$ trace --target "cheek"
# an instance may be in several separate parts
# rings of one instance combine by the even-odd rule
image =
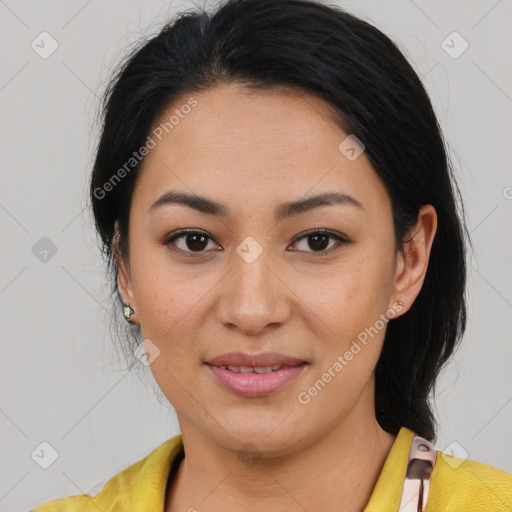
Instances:
[[[137,300],[137,315],[141,326],[143,338],[150,338],[159,348],[163,357],[174,367],[178,360],[183,364],[187,359],[192,362],[190,355],[195,347],[196,341],[204,337],[201,333],[209,296],[218,284],[222,276],[214,269],[207,269],[198,265],[176,264],[161,248],[144,250],[134,250],[131,259],[131,264],[134,294]]]
[[[139,250],[135,244],[131,256],[131,264],[133,284],[133,288],[137,304],[137,313],[143,332],[144,337],[154,338],[157,342],[162,342],[165,336],[171,334],[173,329],[193,305],[195,288],[190,286],[190,282],[181,278],[175,266],[170,265],[160,249],[154,249]]]
[[[317,345],[315,370],[311,377],[311,385],[320,380],[332,382],[324,389],[316,402],[318,408],[329,407],[333,400],[344,405],[341,409],[354,405],[354,401],[368,385],[372,378],[374,369],[380,355],[388,322],[382,320],[381,315],[386,314],[388,306],[393,259],[391,251],[372,251],[365,247],[345,260],[343,264],[329,270],[328,275],[322,276],[317,275],[316,286],[311,282],[302,288],[300,295],[311,311],[309,315],[310,328],[320,340]]]
[[[194,389],[194,378],[198,363],[197,342],[201,337],[200,329],[204,322],[199,318],[204,297],[213,286],[205,272],[201,278],[193,279],[177,265],[172,263],[157,248],[153,253],[149,249],[145,251],[133,252],[131,263],[134,292],[137,302],[137,313],[143,341],[149,339],[158,349],[158,354],[149,367],[156,382],[169,401],[176,407],[186,409],[188,396],[183,389]]]
[[[372,380],[374,370],[381,352],[387,324],[380,316],[386,313],[388,296],[386,292],[389,282],[387,265],[376,259],[369,258],[354,265],[348,265],[332,274],[333,276],[314,292],[304,286],[303,292],[305,297],[304,304],[308,305],[311,312],[309,316],[310,330],[314,332],[318,339],[315,355],[315,365],[306,387],[300,391],[308,393],[308,388],[315,394],[317,389],[322,389],[313,400],[318,411],[332,409],[332,403],[339,404],[335,416],[342,415],[352,408]],[[327,383],[324,388],[322,382]]]
[[[392,280],[392,258],[387,258],[385,254],[373,254],[365,249],[361,249],[358,253],[321,273],[316,272],[308,277],[308,272],[303,272],[300,279],[295,280],[294,288],[304,304],[311,311],[310,319],[316,323],[324,336],[347,342],[355,337],[364,329],[374,324],[381,314],[387,312]]]
[[[172,333],[173,326],[178,325],[179,321],[185,319],[187,314],[208,290],[208,275],[203,273],[203,279],[195,279],[186,268],[171,262],[171,258],[164,247],[149,243],[143,244],[134,244],[131,260],[134,293],[137,300],[137,313],[141,324],[147,332],[160,339]]]

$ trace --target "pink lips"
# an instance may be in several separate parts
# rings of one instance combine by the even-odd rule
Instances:
[[[207,367],[222,386],[237,394],[250,397],[267,395],[282,389],[297,377],[306,368],[307,364],[304,360],[273,352],[269,352],[258,354],[251,354],[236,352],[221,355],[211,359],[206,362]],[[256,368],[265,373],[256,373],[254,368]],[[245,373],[250,367],[254,373]],[[280,368],[269,370],[270,367],[280,366]],[[231,369],[225,368],[230,365]]]

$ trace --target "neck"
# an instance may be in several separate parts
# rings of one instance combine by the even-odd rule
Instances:
[[[190,425],[182,425],[185,456],[172,483],[168,487],[165,512],[194,509],[214,512],[228,509],[233,512],[257,512],[267,505],[273,511],[302,512],[316,510],[330,511],[361,512],[366,506],[395,438],[381,428],[373,416],[371,421],[346,421],[305,448],[286,456],[279,457],[259,458],[253,463],[249,463],[235,454],[217,446]]]

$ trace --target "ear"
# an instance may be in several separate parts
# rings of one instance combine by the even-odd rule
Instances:
[[[119,224],[116,219],[115,224],[114,236],[112,241],[113,247],[112,249],[117,273],[117,286],[123,303],[130,303],[132,308],[136,311],[136,307],[132,284],[131,273],[128,265],[124,257],[122,256],[120,248],[120,239]]]
[[[435,208],[429,204],[425,204],[420,209],[416,225],[412,228],[406,236],[404,243],[404,250],[399,252],[395,275],[394,288],[392,296],[392,302],[403,301],[403,307],[400,311],[400,314],[404,314],[412,305],[422,288],[427,270],[431,249],[437,228],[437,214]]]

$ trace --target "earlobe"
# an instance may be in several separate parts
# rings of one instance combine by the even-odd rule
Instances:
[[[393,298],[395,302],[399,299],[404,302],[404,313],[409,309],[421,290],[427,272],[430,255],[433,242],[437,228],[437,213],[432,205],[428,204],[422,206],[419,212],[417,223],[407,235],[405,239],[403,251],[398,255],[398,259]]]

